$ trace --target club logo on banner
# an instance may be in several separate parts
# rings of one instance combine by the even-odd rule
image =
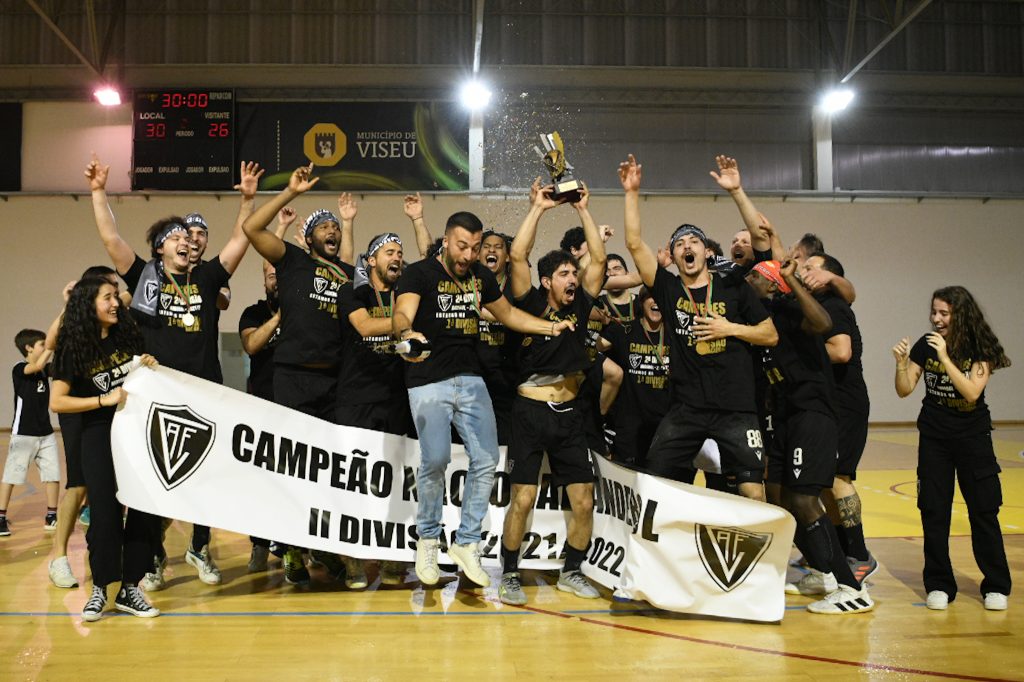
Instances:
[[[770,545],[773,537],[771,533],[754,533],[740,529],[710,526],[702,524],[695,524],[697,545],[698,552],[704,566],[710,576],[723,591],[728,592],[744,582]]]
[[[148,450],[155,470],[165,489],[171,490],[186,480],[197,470],[212,448],[216,431],[215,424],[199,415],[186,405],[169,406],[154,403],[151,407],[148,422]]]

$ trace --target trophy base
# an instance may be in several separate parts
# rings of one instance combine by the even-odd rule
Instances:
[[[552,195],[554,199],[571,203],[575,203],[579,201],[581,197],[580,192],[582,186],[580,182],[573,178],[564,178],[554,182],[554,187]]]

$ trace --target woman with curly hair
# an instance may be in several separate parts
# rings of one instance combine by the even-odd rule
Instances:
[[[980,586],[986,610],[1006,610],[1012,582],[997,514],[1003,500],[991,435],[991,418],[983,393],[992,373],[1011,364],[973,296],[963,286],[949,286],[933,292],[930,318],[933,329],[910,348],[908,338],[904,338],[891,350],[896,360],[895,389],[900,398],[911,394],[923,374],[925,378],[925,393],[919,418],[918,506],[922,517],[925,560],[923,575],[929,609],[944,610],[955,598],[957,591],[948,545],[955,478],[958,482],[968,510],[975,559],[984,577]]]
[[[82,470],[91,508],[91,522],[86,535],[94,587],[82,613],[84,621],[99,621],[107,601],[107,585],[122,582],[114,604],[117,609],[141,617],[159,616],[159,610],[150,605],[137,585],[151,565],[155,542],[159,542],[160,524],[158,517],[131,509],[123,518],[121,505],[116,498],[117,486],[111,452],[110,430],[116,406],[126,397],[122,387],[135,355],[141,354],[144,346],[141,332],[118,298],[117,287],[104,278],[93,277],[81,280],[72,289],[66,305],[63,322],[57,337],[55,356],[55,379],[51,391],[50,409],[57,413],[81,415]],[[157,364],[151,356],[142,355],[142,364],[149,366]]]

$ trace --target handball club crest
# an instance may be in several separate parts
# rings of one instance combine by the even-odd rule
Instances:
[[[185,405],[170,406],[154,403],[150,409],[147,426],[149,454],[156,473],[166,490],[170,490],[184,482],[197,470],[211,450],[216,431],[215,424],[201,416]]]

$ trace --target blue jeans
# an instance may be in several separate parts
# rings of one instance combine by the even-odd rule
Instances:
[[[462,495],[461,523],[456,534],[456,543],[463,545],[479,542],[481,538],[481,526],[488,509],[495,471],[499,457],[496,424],[492,404],[483,379],[474,375],[460,375],[430,384],[408,389],[410,406],[420,444],[421,460],[417,476],[417,492],[418,496],[417,527],[419,537],[432,539],[440,537],[445,483],[445,473],[451,458],[451,428],[453,424],[465,444],[469,465]]]

